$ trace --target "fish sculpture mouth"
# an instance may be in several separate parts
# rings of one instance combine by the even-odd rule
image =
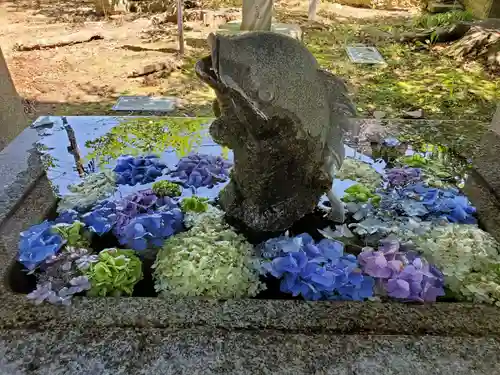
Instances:
[[[217,91],[221,91],[222,88],[220,79],[219,78],[216,69],[214,69],[212,57],[213,56],[209,55],[199,60],[195,65],[195,71],[198,77],[212,88]]]
[[[223,87],[219,75],[218,59],[219,47],[219,40],[212,32],[208,37],[207,41],[211,50],[211,54],[199,60],[195,65],[195,72],[200,79],[206,83],[212,88],[217,91],[222,91]]]

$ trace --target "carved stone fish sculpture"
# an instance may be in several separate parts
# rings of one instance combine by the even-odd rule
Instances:
[[[233,150],[235,160],[230,182],[220,194],[220,203],[227,215],[242,222],[254,231],[278,231],[287,229],[296,221],[314,210],[321,196],[327,193],[332,206],[330,213],[333,219],[340,222],[344,221],[344,208],[340,200],[331,190],[335,171],[339,169],[344,159],[343,133],[348,130],[349,117],[355,115],[355,109],[347,95],[347,88],[342,80],[320,68],[314,57],[301,42],[287,36],[270,32],[253,32],[233,37],[210,34],[208,41],[211,48],[211,55],[199,60],[195,67],[198,76],[213,88],[217,97],[217,117],[210,127],[210,134],[216,142]]]

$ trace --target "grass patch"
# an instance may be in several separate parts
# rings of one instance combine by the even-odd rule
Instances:
[[[468,11],[459,11],[457,10],[444,13],[432,14],[424,14],[414,19],[413,24],[414,27],[417,28],[429,29],[435,27],[440,27],[452,25],[461,22],[467,21],[471,21],[475,18],[472,13]]]
[[[352,89],[353,98],[357,105],[360,116],[370,116],[374,110],[386,112],[388,117],[401,117],[402,111],[420,108],[426,112],[426,118],[445,119],[490,121],[500,94],[500,77],[494,77],[485,72],[479,63],[463,66],[459,63],[434,52],[414,46],[388,42],[376,45],[388,64],[384,66],[375,66],[356,64],[350,62],[345,52],[345,46],[350,43],[367,42],[361,31],[361,24],[338,24],[325,30],[308,30],[305,35],[305,42],[323,67],[348,80]]]

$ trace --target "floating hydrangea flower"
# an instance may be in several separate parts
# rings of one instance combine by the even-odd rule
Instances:
[[[39,265],[47,259],[55,255],[61,249],[64,244],[63,238],[58,234],[54,233],[51,222],[45,221],[42,224],[35,225],[20,233],[20,237],[18,261],[24,265],[29,270],[33,270]]]
[[[143,277],[141,260],[136,256],[132,250],[125,250],[112,248],[102,250],[99,254],[98,261],[92,264],[86,273],[91,284],[91,289],[87,292],[91,296],[111,296],[132,295],[135,286]]]
[[[423,236],[414,239],[419,250],[429,259],[439,266],[445,276],[446,285],[455,295],[459,299],[471,300],[485,302],[486,298],[478,290],[474,290],[481,278],[483,282],[495,282],[496,276],[489,272],[500,264],[500,246],[494,238],[474,225],[452,224],[443,226],[434,228]]]
[[[115,173],[110,170],[104,170],[101,172],[95,173],[88,175],[78,184],[68,186],[70,193],[62,197],[62,198],[58,206],[58,213],[70,209],[74,209],[78,211],[84,211],[99,201],[107,197],[116,190],[116,180]]]
[[[219,156],[199,154],[193,154],[186,157],[181,158],[177,166],[176,170],[171,173],[172,176],[177,178],[186,186],[190,186],[197,188],[204,186],[210,187],[221,181],[226,181],[229,176],[229,170],[233,165],[228,161]]]
[[[426,187],[422,184],[416,184],[410,186],[405,189],[406,196],[414,199],[425,205],[430,214],[436,216],[444,216],[452,223],[475,224],[478,220],[473,216],[476,212],[475,207],[471,206],[467,197],[460,195],[458,189],[442,189]]]
[[[247,242],[243,236],[238,234],[222,221],[222,216],[216,216],[214,211],[209,216],[207,211],[202,217],[198,219],[192,229],[169,238],[158,254],[154,266],[155,289],[159,292],[161,297],[170,297],[175,296],[192,297],[199,296],[226,299],[242,298],[254,296],[265,287],[259,280],[259,274],[255,262],[259,263],[253,256],[253,246]]]
[[[114,230],[114,234],[119,238],[126,238],[127,236],[125,229],[132,220],[134,218],[140,215],[147,214],[152,214],[158,211],[167,211],[178,208],[177,202],[168,197],[157,197],[151,189],[147,189],[132,194],[117,202],[116,215],[117,213],[117,221]]]
[[[179,184],[173,182],[162,180],[164,181],[158,181],[153,184],[152,189],[155,194],[159,197],[169,196],[170,197],[176,197],[181,195],[181,190],[182,190]]]
[[[82,215],[82,219],[85,224],[89,230],[99,235],[102,235],[111,231],[115,225],[117,221],[117,208],[116,203],[111,201],[106,200],[101,202],[96,205],[86,214]]]
[[[136,157],[129,155],[125,155],[118,158],[117,163],[113,171],[117,174],[116,183],[120,185],[128,185],[133,186],[137,184],[146,184],[152,182],[157,178],[162,175],[162,171],[166,168],[166,165],[160,161],[158,157],[153,155],[147,156],[140,156]]]
[[[373,296],[373,281],[371,277],[363,276],[357,262],[356,257],[350,254],[343,254],[344,246],[341,242],[325,239],[316,244],[308,234],[303,234],[294,238],[281,238],[277,241],[267,241],[267,246],[279,247],[281,251],[272,261],[264,261],[262,266],[265,271],[276,278],[281,279],[280,291],[297,296],[301,295],[305,300],[318,300],[322,299],[333,300],[339,299],[344,300],[362,300]]]
[[[387,147],[396,147],[400,145],[401,143],[397,138],[391,137],[387,137],[389,138],[385,138],[382,142],[383,145]]]
[[[391,168],[386,170],[386,176],[390,186],[396,187],[403,186],[416,183],[420,181],[422,177],[421,174],[421,170],[417,168],[412,168],[407,167],[403,168]]]
[[[376,282],[380,283],[389,297],[400,299],[406,301],[429,302],[434,302],[438,296],[444,296],[444,282],[443,275],[435,266],[427,264],[426,260],[418,256],[413,252],[404,250],[397,239],[385,239],[377,250],[368,247],[364,249],[358,257],[359,262],[364,273],[375,278]]]
[[[35,303],[38,304],[46,301],[52,304],[61,305],[70,305],[72,296],[90,289],[90,285],[82,273],[86,267],[79,267],[86,261],[92,264],[93,260],[93,256],[89,255],[89,250],[68,247],[57,254],[45,260],[44,264],[40,265],[40,272],[36,274],[37,282],[37,288],[31,293],[26,296]]]
[[[68,224],[72,224],[77,220],[79,215],[77,211],[73,210],[66,210],[61,212],[60,212],[58,216],[55,220],[55,224],[59,224],[63,223]]]
[[[182,230],[182,225],[183,215],[180,209],[175,208],[168,211],[164,211],[140,215],[133,218],[123,230],[123,234],[119,239],[120,243],[134,250],[141,251],[147,248],[154,248],[163,246],[164,240]]]
[[[373,193],[373,190],[361,184],[356,184],[351,186],[345,190],[345,194],[342,198],[342,202],[353,202],[362,203],[367,202],[370,200],[373,204],[377,204],[380,200],[380,196]]]
[[[193,197],[188,197],[184,198],[181,202],[181,208],[183,212],[193,212],[202,213],[207,211],[208,207],[208,198],[199,197],[197,196],[191,196]]]
[[[336,176],[336,178],[343,180],[352,180],[364,185],[370,189],[374,190],[380,186],[382,182],[382,176],[369,164],[364,162],[357,159],[350,158],[346,158],[343,163],[341,168]]]

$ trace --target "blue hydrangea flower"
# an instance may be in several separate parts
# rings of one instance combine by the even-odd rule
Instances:
[[[39,265],[47,259],[55,255],[61,248],[64,244],[63,238],[52,231],[52,223],[45,221],[42,223],[31,227],[27,230],[20,233],[20,237],[18,261],[24,265],[29,270],[33,270]]]
[[[95,206],[87,213],[82,216],[82,220],[89,230],[99,235],[102,235],[112,230],[117,222],[117,207],[115,203],[111,201],[106,200],[99,203]]]
[[[77,211],[73,210],[66,210],[61,212],[55,220],[54,223],[57,224],[63,224],[61,223],[68,224],[72,224],[77,220],[78,220],[79,213]]]
[[[391,147],[396,147],[400,145],[401,143],[397,138],[391,137],[387,137],[389,138],[385,138],[382,143],[384,146]]]
[[[281,280],[280,289],[283,293],[291,294],[296,297],[300,295],[307,300],[333,299],[352,300],[362,300],[373,295],[373,281],[370,277],[362,275],[355,256],[350,254],[344,254],[344,248],[342,243],[334,240],[324,239],[316,244],[308,234],[303,234],[293,238],[285,237],[267,241],[265,246],[274,246],[273,251],[279,250],[278,255],[270,261],[264,261],[262,265],[264,271],[272,276]]]
[[[233,165],[228,161],[219,156],[200,154],[191,154],[191,155],[181,158],[175,171],[171,172],[172,176],[177,178],[187,187],[191,187],[198,188],[203,186],[210,187],[221,181],[226,181],[229,176],[229,170]]]
[[[143,156],[136,157],[129,155],[125,155],[118,158],[114,171],[117,176],[116,184],[121,185],[128,185],[133,186],[137,184],[146,184],[152,182],[157,178],[162,175],[162,171],[166,168],[166,165],[160,161],[158,157],[153,155],[143,157]]]
[[[436,217],[445,217],[449,222],[465,224],[477,224],[477,219],[473,216],[476,212],[475,207],[471,206],[469,200],[464,196],[459,193],[458,189],[441,189],[428,187],[421,184],[416,184],[407,187],[405,190],[405,195],[418,201],[425,206],[429,213]]]
[[[183,215],[180,209],[176,208],[166,211],[161,211],[149,214],[143,214],[133,218],[124,229],[122,234],[119,238],[120,243],[134,250],[141,251],[153,247],[159,247],[163,245],[164,240],[182,230]]]

